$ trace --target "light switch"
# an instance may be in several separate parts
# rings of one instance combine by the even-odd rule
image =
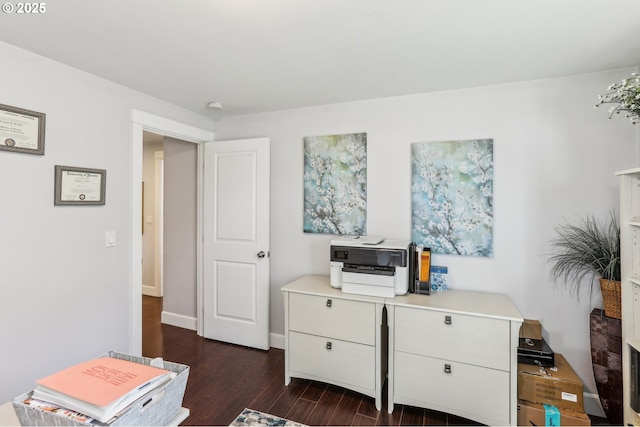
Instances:
[[[116,235],[115,231],[107,231],[106,234],[106,247],[115,247],[116,245]]]
[[[152,224],[152,221],[153,219],[151,215],[149,215],[145,217],[145,223],[148,224]]]

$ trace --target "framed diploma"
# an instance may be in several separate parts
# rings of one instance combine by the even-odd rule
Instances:
[[[44,155],[46,114],[6,105],[0,104],[0,149],[3,150],[34,154]]]
[[[55,192],[54,205],[105,205],[106,175],[106,170],[74,167],[55,165]]]

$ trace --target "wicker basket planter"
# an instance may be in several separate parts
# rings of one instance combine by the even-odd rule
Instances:
[[[605,312],[605,316],[617,319],[621,319],[621,282],[617,281],[601,278],[599,279]]]

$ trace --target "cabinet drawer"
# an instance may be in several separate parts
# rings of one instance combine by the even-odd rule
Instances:
[[[291,293],[289,297],[289,330],[371,345],[375,345],[376,327],[376,306],[372,303],[355,301],[344,299],[303,294]]]
[[[298,372],[317,377],[331,383],[343,383],[362,388],[375,389],[375,347],[366,345],[312,335],[290,332],[289,339],[288,356],[290,369],[293,373]],[[328,349],[328,343],[330,343],[330,349]]]
[[[395,401],[419,403],[426,407],[436,407],[449,412],[490,422],[490,425],[509,425],[510,394],[509,373],[507,372],[450,361],[400,352],[394,352],[394,389]],[[445,364],[450,365],[450,373],[445,373]]]
[[[510,367],[510,321],[476,316],[401,307],[395,307],[395,350],[401,351],[476,365],[509,371]]]

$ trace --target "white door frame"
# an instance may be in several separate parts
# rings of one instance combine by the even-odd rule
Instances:
[[[214,131],[199,128],[141,111],[133,109],[131,114],[132,120],[132,152],[131,175],[131,250],[129,287],[130,291],[130,353],[136,355],[141,355],[142,351],[142,227],[141,221],[142,209],[141,197],[142,197],[141,183],[143,179],[143,131],[148,131],[159,134],[198,144],[197,199],[197,286],[197,333],[202,336],[202,259],[202,193],[203,171],[202,165],[203,157],[203,148],[201,143],[214,141]]]
[[[158,296],[163,297],[163,268],[164,234],[163,230],[164,220],[164,151],[156,151],[154,154],[154,182],[155,186],[154,191],[154,235],[155,239],[154,252],[154,287]]]

